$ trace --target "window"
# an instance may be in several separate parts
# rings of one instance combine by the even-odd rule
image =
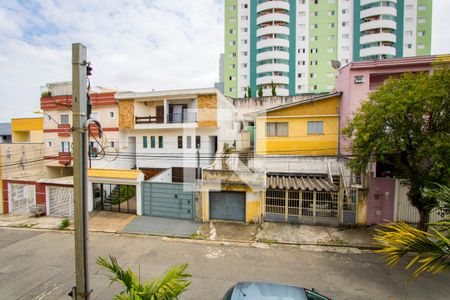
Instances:
[[[229,54],[229,57],[232,58],[236,57],[236,53],[234,52],[233,52]]]
[[[407,10],[411,10],[415,7],[414,6],[410,4],[405,6]]]
[[[306,41],[306,36],[301,36],[298,38],[302,41]]]
[[[323,134],[323,121],[308,121],[307,124],[307,134],[311,135],[314,134]]]
[[[306,51],[306,49],[304,48],[300,48],[299,50],[298,48],[298,53],[305,53]]]
[[[178,149],[182,149],[183,147],[183,137],[181,136],[179,136],[177,137]]]
[[[236,45],[236,41],[233,40],[229,42],[229,45],[232,46]]]
[[[310,63],[311,66],[315,65],[316,67],[318,65],[318,61],[316,60],[311,60]]]
[[[66,153],[70,152],[70,142],[68,141],[62,141],[61,144],[61,152],[66,152]]]
[[[312,24],[311,27],[311,29],[318,29],[319,27],[319,25],[317,24]]]
[[[231,64],[230,67],[231,69],[235,69],[236,65],[235,64]]]
[[[231,34],[235,34],[236,32],[236,30],[232,29],[230,29],[229,32]]]
[[[192,147],[192,138],[191,136],[187,136],[186,143],[186,147],[189,149],[193,148]]]
[[[407,23],[411,23],[412,22],[412,18],[405,18],[405,22]]]
[[[241,20],[245,21],[248,20],[248,16],[241,16]]]
[[[143,148],[148,148],[148,141],[147,136],[143,136]]]
[[[236,22],[236,18],[234,17],[230,17],[229,19],[230,23],[235,23]]]
[[[236,6],[235,5],[231,5],[230,7],[229,5],[229,10],[236,10]]]
[[[343,23],[342,21],[342,27],[347,27],[349,23],[348,21],[344,21]]]
[[[317,73],[310,73],[310,78],[317,78]]]
[[[51,148],[52,146],[52,142],[51,141],[47,141],[46,146],[47,144],[47,148]]]
[[[115,118],[115,114],[114,111],[109,111],[109,113],[108,114],[110,119],[114,119]]]
[[[354,83],[357,84],[363,84],[364,82],[364,76],[360,75],[356,76],[354,76]]]
[[[342,49],[344,51],[349,51],[349,46],[343,46]]]
[[[334,53],[335,52],[335,48],[328,48],[327,51],[329,53]]]
[[[342,9],[342,14],[347,14],[348,13],[348,9]]]
[[[426,9],[426,5],[419,5],[418,8],[419,11],[425,11]]]
[[[419,31],[418,34],[420,36],[425,36],[425,31]]]
[[[114,148],[115,146],[115,141],[109,141],[110,145],[110,146]]]
[[[410,31],[405,31],[405,36],[412,36],[412,33],[414,32]]]
[[[248,8],[248,4],[243,4],[242,3],[241,8],[247,9]]]
[[[242,56],[247,56],[248,54],[248,52],[247,51],[243,51],[241,52]]]
[[[423,44],[418,44],[418,49],[425,49],[425,45]]]
[[[196,145],[196,149],[200,149],[201,147],[201,138],[200,136],[196,136],[196,140],[195,141]]]
[[[158,136],[158,146],[159,148],[163,148],[163,136]]]
[[[328,23],[328,28],[335,28],[335,23]]]
[[[247,39],[243,39],[241,40],[242,44],[247,44],[248,42],[248,40]]]
[[[266,125],[266,136],[269,137],[287,137],[288,135],[288,122],[267,122]]]
[[[313,90],[317,90],[318,86],[317,88],[317,85],[313,85]]]
[[[328,16],[334,16],[335,15],[335,11],[334,10],[330,10],[328,13]]]
[[[50,120],[48,121],[52,120],[52,119],[51,115],[47,114],[45,114],[47,118],[47,120]]]
[[[302,17],[303,17],[307,14],[303,11],[301,11],[300,13],[299,11],[299,16]]]
[[[318,4],[319,1],[317,0],[311,0],[311,3],[314,4]]]
[[[311,39],[311,41],[318,41],[318,36],[312,36]]]
[[[318,16],[318,11],[313,11],[315,12],[311,12],[311,16]]]
[[[419,18],[418,21],[419,24],[422,24],[426,22],[427,21],[423,18]]]
[[[328,35],[327,39],[329,40],[327,41],[331,41],[335,40],[335,35]]]
[[[248,28],[247,27],[243,27],[242,30],[242,32],[248,32]]]
[[[69,124],[69,115],[67,114],[61,114],[60,117],[60,124]]]
[[[304,60],[300,61],[298,61],[298,65],[305,65],[306,64]]]
[[[310,51],[312,53],[318,53],[318,48],[311,48]]]
[[[91,118],[95,120],[99,121],[99,112],[96,112],[92,111],[90,117]]]
[[[152,148],[156,148],[156,141],[155,136],[151,136],[150,139],[150,147]]]
[[[345,39],[349,39],[349,34],[342,34],[342,38]]]

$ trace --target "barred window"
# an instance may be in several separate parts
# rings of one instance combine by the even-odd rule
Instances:
[[[323,121],[308,121],[307,126],[308,124],[307,133],[310,134],[323,134]]]
[[[269,137],[284,137],[288,136],[288,122],[269,122],[267,123],[266,124],[266,136]]]

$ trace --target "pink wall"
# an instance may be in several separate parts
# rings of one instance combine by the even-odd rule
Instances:
[[[367,225],[371,225],[383,223],[393,221],[394,217],[395,193],[395,179],[391,178],[387,178],[373,177],[373,173],[369,177],[369,191],[367,205]]]
[[[379,75],[400,74],[398,73],[431,71],[431,63],[435,60],[435,56],[423,56],[421,57],[412,57],[396,59],[388,59],[377,61],[357,62],[353,62],[341,68],[336,81],[336,92],[342,92],[341,100],[340,123],[341,130],[346,126],[363,101],[367,99],[370,92],[370,76],[375,74]],[[351,154],[350,147],[350,142],[345,139],[340,134],[340,154]],[[360,84],[354,84],[354,76],[364,76],[364,83]]]

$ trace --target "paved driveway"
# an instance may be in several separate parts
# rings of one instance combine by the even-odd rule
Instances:
[[[190,237],[198,231],[201,224],[190,220],[186,220],[166,218],[155,217],[145,216],[138,216],[131,222],[123,228],[121,232],[126,233],[141,234],[158,235],[162,236],[183,237]]]

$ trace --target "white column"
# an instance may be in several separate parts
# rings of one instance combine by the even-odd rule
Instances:
[[[142,194],[141,183],[138,183],[136,186],[136,211],[137,215],[141,216],[142,214],[142,198],[141,200]]]

